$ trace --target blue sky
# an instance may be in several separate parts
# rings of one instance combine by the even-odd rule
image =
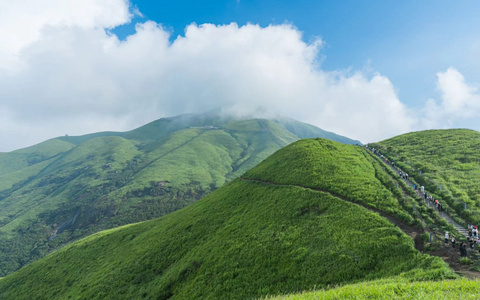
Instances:
[[[249,23],[258,24],[264,27],[273,24],[291,23],[303,33],[303,39],[307,42],[316,37],[321,37],[325,45],[321,52],[324,57],[322,68],[328,70],[349,69],[353,71],[364,70],[381,73],[389,78],[397,89],[400,99],[412,107],[419,108],[430,98],[439,95],[436,86],[436,73],[453,66],[459,70],[471,81],[480,83],[480,44],[480,1],[330,1],[236,1],[157,1],[135,0],[131,4],[138,8],[144,17],[138,16],[129,24],[117,28],[113,31],[121,38],[134,32],[134,23],[151,19],[165,26],[172,34],[172,39],[179,35],[183,35],[186,26],[192,23],[227,24],[233,22],[243,25]]]
[[[78,135],[101,131],[127,131],[162,117],[219,109],[226,114],[248,117],[268,117],[283,115],[365,142],[379,141],[405,132],[437,128],[471,128],[480,131],[480,2],[474,1],[200,1],[92,0],[72,1],[56,0],[17,0],[3,3],[0,15],[0,151],[10,151],[65,134]]]

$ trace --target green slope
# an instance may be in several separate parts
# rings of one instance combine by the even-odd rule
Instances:
[[[433,299],[452,299],[465,300],[467,299],[474,300],[478,299],[480,280],[446,280],[434,282],[429,281],[423,282],[413,282],[402,280],[396,278],[393,280],[382,280],[350,285],[334,289],[311,292],[306,292],[299,294],[292,294],[285,296],[280,296],[268,299],[275,299],[279,300],[284,299],[294,300],[299,299],[303,300],[322,299],[328,300],[333,299],[353,299],[357,300],[370,299],[383,299],[387,300],[394,299],[410,299],[414,300]]]
[[[98,233],[63,248],[0,280],[0,299],[63,299],[67,298],[102,299],[168,299],[242,299],[289,293],[340,284],[398,276],[404,280],[442,279],[455,277],[442,260],[422,254],[414,248],[412,239],[385,218],[367,208],[351,202],[360,202],[371,208],[377,207],[394,215],[402,210],[379,174],[379,162],[373,160],[362,148],[319,139],[315,140],[301,140],[282,149],[240,178],[236,179],[192,205],[161,218]],[[335,189],[335,182],[341,185],[341,189]],[[326,177],[332,177],[331,182],[324,182]]]
[[[373,145],[380,149],[386,155],[396,162],[399,166],[405,170],[420,184],[425,186],[427,190],[443,203],[447,210],[454,211],[464,219],[475,224],[480,224],[480,145],[480,132],[464,129],[452,129],[450,130],[431,130],[411,133],[392,138]],[[464,203],[468,204],[465,211]]]
[[[237,177],[282,147],[302,137],[301,128],[307,126],[309,134],[322,133],[321,129],[302,123],[290,120],[298,129],[296,135],[276,121],[261,119],[229,119],[211,113],[200,115],[186,115],[158,120],[128,132],[101,132],[78,137],[66,136],[50,140],[35,146],[8,153],[0,153],[0,277],[5,275],[72,241],[102,230],[158,217],[184,207]]]
[[[0,176],[4,176],[42,162],[51,158],[59,154],[69,150],[74,147],[71,143],[62,141],[57,139],[52,139],[31,147],[26,148],[7,153],[0,153]]]

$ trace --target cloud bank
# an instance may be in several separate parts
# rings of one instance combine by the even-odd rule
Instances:
[[[459,122],[480,117],[480,94],[478,88],[466,82],[465,78],[459,71],[452,67],[443,72],[437,73],[437,87],[441,95],[440,101],[430,99],[427,103],[425,109],[425,127],[435,127],[448,128],[454,126]]]
[[[76,135],[105,130],[129,130],[158,118],[191,112],[201,112],[219,108],[242,115],[253,115],[263,112],[288,116],[364,142],[376,141],[415,129],[419,126],[418,116],[413,115],[398,98],[393,85],[388,78],[379,74],[367,75],[360,72],[328,71],[322,70],[319,58],[323,42],[319,39],[309,43],[303,42],[301,32],[291,24],[273,25],[266,27],[250,24],[240,27],[234,23],[226,25],[192,24],[185,29],[185,34],[172,39],[169,32],[153,21],[136,24],[136,32],[122,41],[107,30],[131,21],[132,16],[127,0],[95,1],[77,1],[45,0],[32,3],[26,0],[0,4],[0,91],[0,151],[8,151],[64,134]],[[461,107],[475,107],[478,112],[476,91],[466,85],[459,72],[449,68],[446,73],[439,73],[439,87],[444,96],[440,105],[431,99],[428,111],[441,111],[454,119]],[[467,95],[456,97],[461,89]],[[423,126],[436,126],[433,120],[428,124]]]

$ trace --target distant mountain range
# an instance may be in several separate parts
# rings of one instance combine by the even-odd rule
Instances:
[[[102,230],[158,217],[168,214],[192,203],[241,175],[279,149],[301,138],[320,137],[348,144],[356,144],[360,142],[322,130],[314,126],[286,118],[276,119],[239,119],[222,117],[213,113],[199,115],[186,115],[170,118],[163,118],[128,132],[103,132],[80,136],[68,136],[52,139],[31,147],[7,153],[0,153],[0,277],[5,275],[72,241]]]

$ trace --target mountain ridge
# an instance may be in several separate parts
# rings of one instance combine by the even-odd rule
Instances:
[[[278,122],[264,119],[226,119],[209,115],[189,115],[157,120],[131,131],[120,133],[103,132],[79,137],[64,136],[9,153],[0,153],[0,274],[4,275],[24,265],[69,242],[101,230],[158,217],[167,214],[192,203],[231,180],[242,174],[280,148],[300,138],[289,131]],[[290,124],[300,131],[304,124],[290,120]],[[309,126],[303,132],[311,134],[316,128]],[[324,133],[318,129],[319,135]]]

